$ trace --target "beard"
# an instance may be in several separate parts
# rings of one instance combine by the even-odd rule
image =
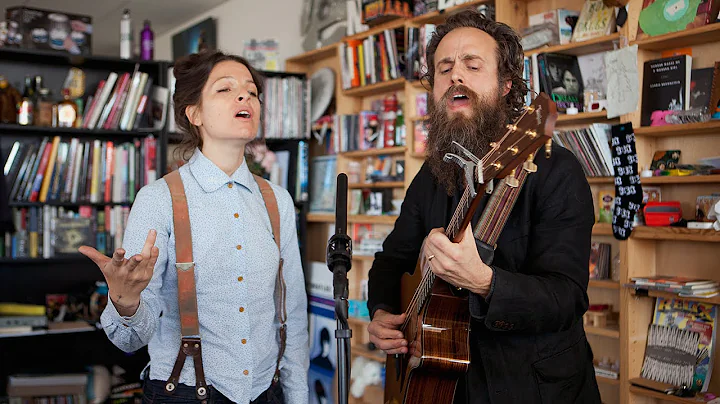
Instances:
[[[457,142],[480,159],[490,150],[490,143],[499,139],[505,128],[507,121],[507,114],[498,91],[488,96],[481,97],[472,90],[463,85],[451,86],[436,104],[431,94],[428,98],[428,132],[426,148],[427,160],[433,174],[440,185],[444,187],[448,195],[453,195],[458,186],[465,187],[463,169],[454,162],[446,162],[442,159],[447,152],[457,153],[452,146],[453,141]],[[472,114],[469,118],[463,113],[449,114],[447,108],[453,97],[457,93],[467,96],[469,100]]]

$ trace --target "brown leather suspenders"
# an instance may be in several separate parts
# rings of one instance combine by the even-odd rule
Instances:
[[[181,324],[181,343],[179,352],[170,377],[166,384],[166,390],[170,393],[174,392],[179,382],[179,376],[187,356],[193,357],[196,379],[196,395],[199,400],[207,401],[207,386],[202,365],[201,342],[199,327],[192,247],[192,242],[187,201],[181,177],[177,170],[169,173],[164,177],[169,187],[172,201],[176,248],[176,265],[178,284],[178,299]],[[278,383],[280,376],[280,361],[284,353],[286,344],[286,321],[287,317],[285,301],[286,293],[286,286],[282,272],[284,259],[280,258],[275,290],[275,301],[280,327],[279,331],[280,341],[280,348],[272,384]],[[254,177],[260,189],[271,221],[273,234],[278,250],[280,250],[280,220],[277,202],[271,187],[267,181],[258,176]]]

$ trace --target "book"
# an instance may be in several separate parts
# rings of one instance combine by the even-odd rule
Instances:
[[[652,60],[644,62],[641,113],[641,126],[659,126],[666,125],[665,117],[673,111],[682,110],[687,110],[689,107],[691,76],[692,57],[688,55],[679,55],[671,57]]]

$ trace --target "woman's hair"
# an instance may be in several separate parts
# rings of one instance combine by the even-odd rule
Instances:
[[[434,87],[435,61],[435,52],[441,40],[454,29],[467,27],[479,29],[492,37],[496,42],[496,53],[498,64],[497,68],[499,84],[503,85],[506,81],[511,80],[511,89],[505,99],[506,110],[510,119],[514,120],[522,112],[525,101],[525,96],[529,90],[527,83],[523,80],[524,54],[519,35],[508,25],[488,19],[480,13],[474,10],[467,10],[448,17],[446,23],[439,25],[428,43],[426,52],[427,66],[427,71],[422,78],[428,81],[430,85]]]
[[[173,97],[175,122],[183,136],[181,143],[177,150],[184,160],[188,160],[197,148],[202,148],[203,143],[199,128],[191,123],[186,116],[186,109],[191,106],[201,106],[202,92],[213,68],[219,63],[225,61],[235,61],[247,67],[258,90],[258,97],[262,94],[264,85],[263,76],[243,57],[224,53],[216,50],[210,50],[188,55],[178,60],[174,65],[173,72],[175,79],[175,88]]]

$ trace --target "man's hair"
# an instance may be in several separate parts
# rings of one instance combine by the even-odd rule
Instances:
[[[496,49],[498,78],[501,88],[508,79],[512,82],[510,91],[505,98],[505,102],[509,119],[514,120],[519,116],[525,103],[525,96],[529,90],[527,84],[523,79],[524,53],[520,40],[520,36],[508,25],[488,19],[483,14],[471,9],[450,16],[445,23],[437,26],[427,46],[426,53],[428,71],[422,76],[434,87],[435,61],[435,52],[440,42],[447,34],[455,29],[467,27],[479,29],[492,37],[496,43]]]

